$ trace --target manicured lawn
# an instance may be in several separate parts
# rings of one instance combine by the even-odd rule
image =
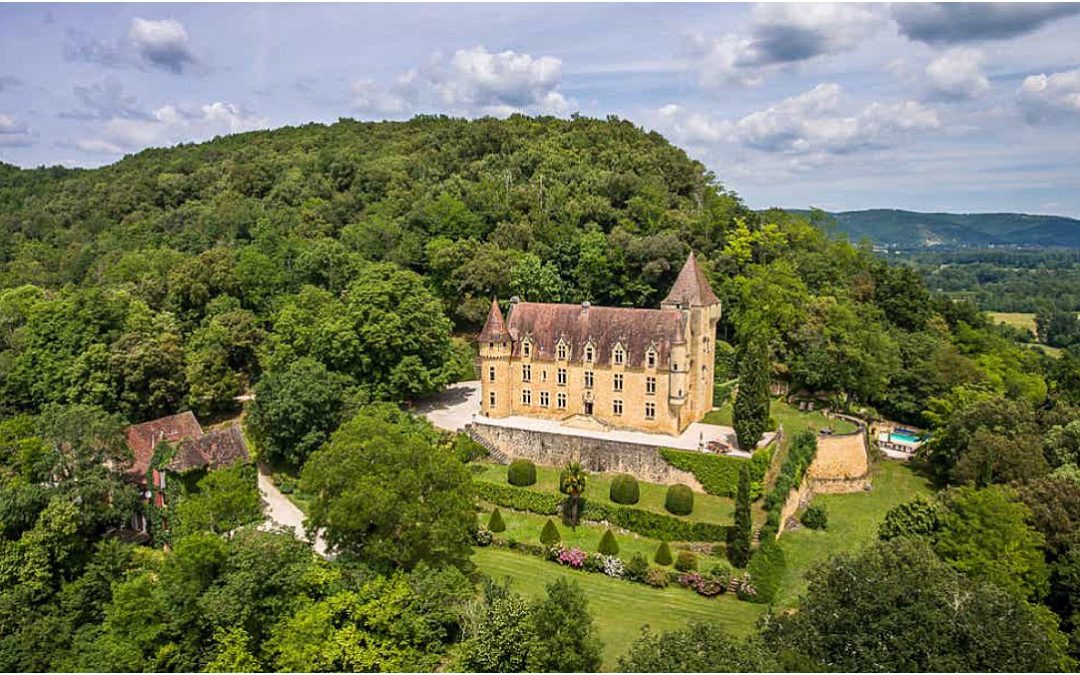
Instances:
[[[845,420],[839,419],[830,419],[818,411],[810,412],[801,411],[781,400],[775,398],[770,404],[770,413],[784,429],[785,433],[789,438],[798,432],[808,429],[819,430],[825,428],[831,428],[838,433],[850,433],[856,430],[855,425]],[[731,404],[726,404],[721,407],[706,414],[702,422],[724,426],[732,426],[732,411]]]
[[[726,498],[694,492],[694,511],[684,519],[696,522],[711,522],[723,524],[733,523],[734,513],[734,501]],[[663,506],[668,486],[639,481],[640,500],[634,507],[672,516]],[[609,497],[610,483],[615,474],[601,473],[589,473],[584,498],[607,504],[612,504]],[[558,486],[559,468],[537,465],[537,483],[527,488],[557,494]],[[508,485],[506,478],[508,466],[488,463],[483,473],[476,474],[477,479]]]
[[[540,546],[539,535],[548,517],[540,515],[500,508],[500,513],[507,528],[504,532],[494,534],[498,538],[506,540],[513,539],[520,542]],[[600,538],[608,528],[600,525],[580,524],[575,529],[564,525],[558,517],[551,517],[559,531],[562,543],[592,553],[598,552]],[[642,553],[651,564],[660,542],[633,532],[623,532],[618,528],[611,528],[619,547],[619,557],[627,561],[636,553]],[[699,567],[706,570],[716,563],[722,563],[727,566],[726,558],[699,555]],[[492,509],[491,505],[483,504],[479,523],[486,526]],[[673,543],[671,549],[674,555],[678,549]]]
[[[546,585],[561,577],[568,577],[576,581],[585,592],[604,647],[604,670],[611,671],[617,666],[617,660],[639,634],[642,626],[648,625],[655,630],[669,630],[681,627],[691,620],[716,622],[735,635],[746,635],[753,631],[755,622],[764,610],[764,606],[740,601],[726,594],[716,598],[708,599],[681,588],[654,589],[643,585],[608,578],[602,575],[572,570],[530,555],[504,549],[490,547],[475,550],[472,560],[485,573],[499,582],[510,577],[512,589],[532,598],[544,597]]]
[[[871,492],[814,496],[811,503],[824,505],[828,512],[828,530],[818,531],[802,528],[786,532],[780,538],[787,564],[786,578],[776,604],[782,607],[793,607],[806,586],[804,576],[814,565],[837,553],[856,551],[876,540],[878,527],[889,509],[922,494],[931,494],[933,490],[927,479],[918,475],[902,462],[882,461],[875,466]]]

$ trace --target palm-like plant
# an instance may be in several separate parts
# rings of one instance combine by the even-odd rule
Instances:
[[[586,486],[587,474],[579,462],[570,462],[564,468],[560,477],[560,491],[568,495],[571,509],[571,523],[573,527],[577,525],[581,497],[585,490]]]

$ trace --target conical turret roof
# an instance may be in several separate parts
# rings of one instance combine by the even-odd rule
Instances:
[[[502,314],[497,302],[497,299],[493,298],[485,324],[481,332],[477,338],[479,342],[487,342],[502,341],[508,337],[505,322]]]
[[[713,291],[707,279],[696,262],[695,254],[691,252],[667,297],[663,300],[662,305],[679,304],[686,306],[706,306],[719,303],[719,300]]]

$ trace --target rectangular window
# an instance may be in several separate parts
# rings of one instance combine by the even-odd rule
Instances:
[[[495,407],[496,403],[496,393],[493,391],[489,393],[489,406],[491,407]]]
[[[647,367],[652,368],[656,367],[656,353],[650,350],[647,354]]]
[[[547,377],[548,373],[547,369],[543,369],[542,371],[541,369],[541,382],[547,382]]]
[[[522,345],[523,357],[531,357],[531,344],[527,339]]]
[[[584,388],[592,388],[594,383],[594,373],[591,371],[584,371]]]
[[[613,414],[617,416],[621,416],[623,412],[623,404],[622,400],[617,399],[613,401]]]
[[[655,403],[647,402],[645,405],[645,420],[654,420],[656,415],[656,408]]]
[[[623,365],[625,360],[625,352],[621,347],[617,347],[613,353],[613,360],[615,365]]]
[[[615,374],[613,377],[613,391],[619,392],[623,391],[623,374]]]
[[[655,395],[656,391],[656,378],[651,376],[646,378],[646,395]]]
[[[488,375],[489,373],[489,382],[494,382],[496,379],[496,368],[493,366],[489,366]]]
[[[559,368],[557,371],[557,384],[563,386],[567,385],[567,369],[563,368]]]
[[[557,395],[557,409],[566,409],[567,405],[567,398],[565,393],[559,392]]]
[[[527,364],[522,364],[522,382],[531,382],[531,365]]]
[[[521,393],[522,404],[527,406],[531,404],[531,389],[523,389]]]
[[[546,408],[550,406],[550,401],[549,392],[543,391],[539,395],[540,406]]]

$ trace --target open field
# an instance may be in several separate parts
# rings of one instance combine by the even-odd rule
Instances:
[[[806,585],[803,576],[816,564],[832,555],[861,549],[875,540],[878,527],[889,509],[920,494],[929,494],[933,491],[928,481],[917,474],[904,463],[883,460],[874,467],[872,490],[858,493],[813,496],[813,503],[824,505],[828,512],[828,530],[819,531],[802,528],[785,532],[780,539],[787,563],[786,577],[776,604],[783,607],[793,606]]]
[[[1024,330],[1030,330],[1033,334],[1035,331],[1035,313],[1008,312],[987,312],[994,323],[1003,323]]]
[[[673,516],[663,507],[668,486],[639,481],[640,501],[633,507],[643,509],[695,522],[713,522],[727,525],[733,522],[734,501],[730,499],[698,492],[694,493],[694,511],[687,517]],[[613,504],[609,497],[611,481],[616,474],[604,473],[589,473],[585,493],[585,499],[607,504]],[[560,470],[553,467],[537,465],[537,483],[529,488],[523,488],[558,494],[558,481]],[[476,475],[477,479],[507,485],[507,465],[487,464],[484,472]]]
[[[655,589],[639,584],[609,578],[603,575],[577,571],[519,552],[490,547],[475,550],[472,559],[484,573],[499,581],[509,577],[513,589],[531,598],[543,597],[546,585],[561,577],[568,577],[576,581],[586,594],[604,646],[604,670],[610,671],[617,666],[617,659],[639,634],[642,626],[647,625],[656,630],[668,630],[681,627],[693,620],[715,622],[736,635],[745,635],[751,632],[757,619],[764,610],[764,606],[740,601],[729,595],[708,599],[681,588]]]
[[[845,420],[828,418],[820,412],[807,412],[801,411],[781,400],[775,398],[770,405],[770,414],[784,428],[785,434],[789,437],[801,431],[808,429],[819,430],[825,428],[831,428],[838,433],[850,433],[856,430],[855,425]],[[732,426],[732,407],[730,403],[706,414],[703,422],[717,425]]]

